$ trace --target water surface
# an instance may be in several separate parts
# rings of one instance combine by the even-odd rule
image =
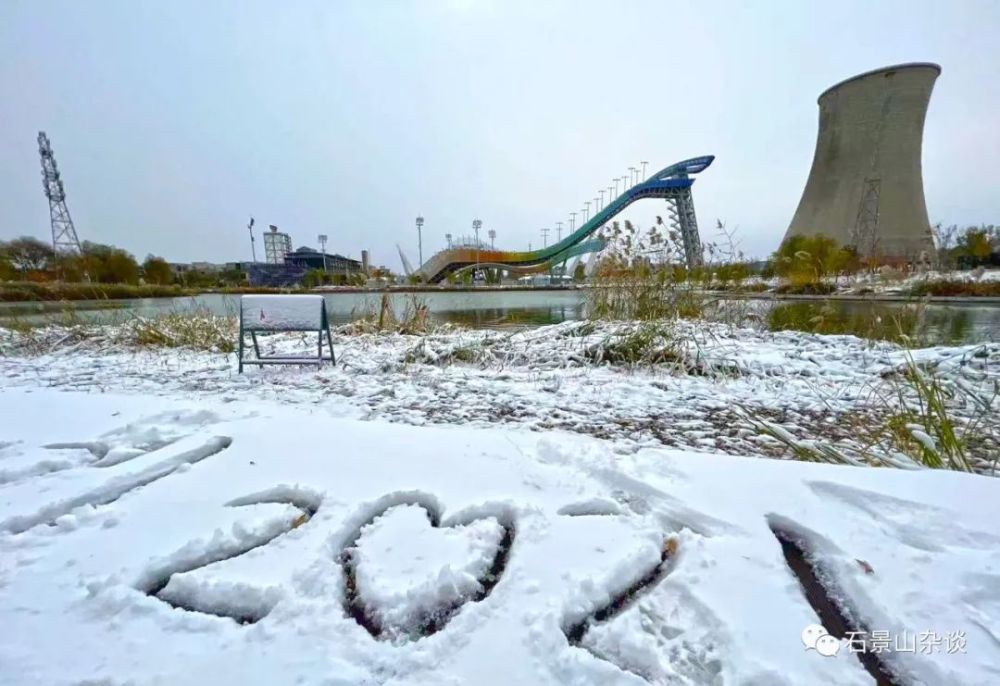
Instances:
[[[900,340],[903,335],[918,344],[959,344],[1000,340],[1000,304],[915,304],[892,302],[848,301],[749,301],[731,300],[729,305],[717,305],[724,316],[736,309],[739,315],[749,313],[773,330],[798,330],[835,334],[851,334],[870,338]],[[475,328],[526,328],[580,319],[585,316],[586,290],[539,290],[535,291],[454,291],[389,294],[390,303],[396,317],[403,318],[416,306],[425,304],[434,322],[448,322]],[[0,303],[0,323],[17,321],[32,324],[62,320],[68,308],[71,317],[90,322],[113,321],[124,316],[157,314],[201,309],[217,314],[237,314],[240,295],[205,294],[194,297],[40,303]],[[378,293],[324,293],[333,325],[379,312],[382,295]]]

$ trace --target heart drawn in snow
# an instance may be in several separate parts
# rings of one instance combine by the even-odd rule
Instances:
[[[505,512],[480,509],[468,516],[456,515],[442,525],[439,506],[434,498],[419,493],[391,498],[362,524],[343,548],[340,558],[346,575],[345,604],[348,613],[375,638],[416,640],[440,630],[467,602],[478,602],[487,597],[503,575],[514,537],[512,518]]]

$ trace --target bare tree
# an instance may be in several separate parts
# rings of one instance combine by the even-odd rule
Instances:
[[[939,222],[932,227],[932,232],[936,249],[936,260],[938,269],[947,269],[953,266],[952,250],[956,245],[956,241],[958,233],[958,225],[945,226]]]

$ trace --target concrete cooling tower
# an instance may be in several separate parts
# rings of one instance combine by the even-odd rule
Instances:
[[[843,245],[854,246],[862,257],[877,257],[882,263],[920,259],[921,253],[932,254],[933,244],[923,190],[921,156],[924,123],[932,88],[942,68],[932,63],[908,63],[867,72],[834,85],[819,96],[819,130],[813,162],[806,186],[786,236],[825,234]]]

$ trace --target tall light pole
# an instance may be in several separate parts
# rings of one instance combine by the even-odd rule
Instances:
[[[563,222],[559,221],[557,224],[557,242],[561,243],[561,239],[562,229]],[[561,264],[560,270],[560,274],[564,273],[565,258]]]
[[[604,196],[605,192],[603,189],[599,191],[600,203],[599,207],[603,210],[604,204]]]
[[[325,234],[319,234],[317,239],[321,247],[321,251],[323,258],[323,270],[325,274],[327,270],[326,248],[326,244],[329,237]]]
[[[550,231],[550,229],[546,227],[541,229],[541,233],[543,238],[543,249],[547,248],[547,237]],[[548,261],[549,279],[549,285],[551,285],[551,267],[552,269],[551,261]]]
[[[473,274],[473,286],[475,283],[475,276],[479,269],[480,254],[479,231],[482,225],[482,221],[477,218],[472,221],[472,226],[474,230],[476,242],[476,263],[475,270]]]
[[[424,224],[424,218],[418,215],[416,218],[416,225],[418,232],[418,256],[419,262],[421,266],[423,265],[422,252],[422,227]]]
[[[584,223],[586,223],[588,219],[590,207],[591,202],[587,201],[585,202],[584,215]]]
[[[629,169],[629,180],[630,186],[634,185],[635,183],[634,178],[636,170],[637,171],[635,167],[631,167],[627,168]]]
[[[642,169],[642,180],[644,181],[646,178],[646,167],[648,163],[648,161],[641,161]]]
[[[614,198],[615,198],[617,194],[616,195],[612,195],[612,186],[609,185],[608,190],[607,188],[608,194],[608,204],[610,205],[613,199]]]
[[[253,263],[256,263],[255,248],[253,232],[254,219],[251,215],[248,225],[248,229],[250,234],[251,247],[252,251],[252,257]]]
[[[615,194],[617,197],[618,193],[619,181],[620,181],[619,177],[615,177],[614,180],[614,184]]]
[[[574,232],[575,228],[575,218],[577,213],[575,212],[571,212],[570,215],[570,233]]]
[[[452,249],[452,234],[450,233],[446,233],[445,235],[447,243],[448,249]]]
[[[495,249],[495,242],[496,232],[493,228],[488,231],[488,235],[490,239],[491,243],[491,249]]]

